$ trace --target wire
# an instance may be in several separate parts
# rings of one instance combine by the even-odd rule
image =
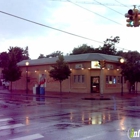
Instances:
[[[122,5],[127,8],[129,6],[125,5],[117,0],[115,0],[116,2],[121,4]]]
[[[75,3],[82,3],[82,4],[94,4],[94,5],[97,5],[97,3],[91,1],[89,2],[89,1],[75,1]],[[124,7],[123,5],[117,5],[117,4],[113,4],[113,3],[104,3],[104,5],[108,5],[108,6],[121,6],[122,7],[122,6]],[[51,1],[69,2],[67,0],[50,0]],[[101,4],[98,3],[100,6]],[[103,4],[103,3],[102,4]]]
[[[103,6],[104,6],[113,11],[124,16],[125,15],[121,13],[107,6],[106,5],[95,0],[94,1]]]
[[[98,41],[85,37],[72,33],[59,29],[49,26],[36,22],[31,20],[20,17],[6,12],[0,11],[0,13],[1,13],[14,17],[28,22],[33,23],[37,25],[38,25],[49,28],[55,30],[65,33],[71,35],[81,38],[89,40],[100,43],[104,43],[99,41]]]
[[[72,33],[62,30],[52,27],[39,23],[34,21],[23,18],[9,13],[2,11],[0,11],[0,13],[5,14],[9,16],[17,18],[31,23],[41,26],[49,28],[55,30],[65,33],[71,35],[81,38],[96,42],[101,44],[105,44],[103,42],[95,40],[85,37]],[[126,49],[118,47],[119,48],[125,50],[129,50],[127,49]],[[116,47],[117,47],[117,46],[116,45]]]
[[[120,25],[123,25],[115,21],[101,15],[86,8],[79,5],[68,0],[67,1],[85,10],[87,10],[87,11],[97,15],[101,17],[111,21]]]

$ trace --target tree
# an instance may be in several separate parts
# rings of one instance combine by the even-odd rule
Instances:
[[[59,51],[55,51],[57,52],[54,52],[48,55],[46,55],[46,58],[53,57],[58,57],[59,55],[63,55],[63,52]]]
[[[25,51],[23,48],[17,47],[9,47],[9,49],[8,50],[10,54],[11,52],[14,53],[16,61],[19,62],[23,60],[25,60],[29,59],[28,48],[27,46],[25,49]]]
[[[69,75],[70,77],[71,72],[68,65],[66,65],[68,64],[64,62],[64,58],[63,55],[59,55],[57,62],[56,60],[56,65],[51,66],[53,67],[53,69],[49,71],[49,76],[53,78],[55,80],[59,81],[60,83],[60,94],[62,90],[61,91],[62,87],[62,81],[66,79],[68,79]]]
[[[0,54],[0,67],[4,68],[7,67],[8,63],[8,61],[9,57],[7,52],[3,52],[1,53]]]
[[[122,66],[122,71],[121,73],[125,79],[126,80],[128,80],[130,84],[129,89],[129,91],[130,93],[133,85],[134,87],[135,83],[140,82],[140,56],[139,52],[135,51],[130,51],[128,52],[123,54],[123,55],[126,59],[126,62],[123,64],[122,64],[121,68]]]
[[[71,55],[79,54],[90,53],[101,53],[111,55],[116,55],[117,51],[115,47],[116,42],[117,43],[119,43],[120,39],[119,36],[115,36],[117,37],[112,38],[114,37],[108,38],[104,41],[104,43],[102,47],[100,45],[99,48],[94,48],[90,46],[89,46],[86,44],[84,44],[81,46],[73,49]]]
[[[40,57],[39,55],[38,59],[45,58],[44,54],[40,54]]]
[[[73,49],[71,54],[70,55],[82,54],[87,53],[93,53],[94,52],[94,48],[91,47],[86,44],[83,44],[83,45]]]
[[[10,81],[11,85],[10,83],[10,89],[12,92],[12,82],[13,82],[20,79],[21,75],[21,71],[19,67],[17,66],[17,62],[16,57],[14,52],[10,52],[9,55],[8,64],[6,68],[5,66],[2,72],[3,73],[3,77],[6,81]]]
[[[120,39],[119,36],[117,36],[113,38],[112,37],[108,39],[107,38],[105,42],[104,40],[104,44],[103,47],[99,47],[99,51],[100,49],[99,53],[101,53],[111,55],[116,55],[117,51],[115,47],[116,42],[117,43],[119,43]]]

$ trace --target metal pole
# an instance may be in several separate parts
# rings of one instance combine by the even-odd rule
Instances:
[[[121,96],[123,96],[123,76],[121,76]]]
[[[26,94],[28,94],[28,66],[26,66]]]

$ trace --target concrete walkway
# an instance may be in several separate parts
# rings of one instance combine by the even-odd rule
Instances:
[[[28,96],[42,96],[56,98],[61,98],[59,97],[68,98],[79,98],[87,100],[109,100],[114,98],[119,99],[121,98],[126,99],[137,98],[135,97],[140,96],[140,93],[123,93],[123,95],[120,94],[122,93],[115,93],[107,94],[103,94],[103,96],[99,96],[101,95],[98,93],[71,93],[61,92],[63,93],[57,92],[45,92],[44,96],[43,94],[33,94],[33,91],[28,91],[28,93],[25,92],[27,91],[20,90],[16,90],[10,91],[7,89],[2,88],[4,87],[0,87],[0,94],[8,94]]]

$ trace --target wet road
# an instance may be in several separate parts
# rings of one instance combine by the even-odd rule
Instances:
[[[113,96],[111,100],[84,100],[80,97],[61,98],[39,97],[25,96],[4,94],[0,94],[0,140],[32,140],[36,139],[43,140],[128,140],[128,135],[127,137],[128,130],[133,128],[136,130],[140,130],[140,97],[135,98],[131,99],[117,99],[113,98]],[[132,138],[135,140],[140,138]]]

